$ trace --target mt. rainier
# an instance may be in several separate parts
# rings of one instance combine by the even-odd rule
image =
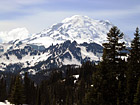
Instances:
[[[0,71],[12,71],[10,72],[17,71],[15,72],[24,70],[22,69],[29,71],[37,71],[33,73],[39,72],[39,70],[51,69],[52,68],[58,68],[67,65],[80,65],[84,62],[88,60],[93,61],[91,62],[96,62],[100,61],[102,54],[103,47],[101,46],[106,40],[106,34],[109,32],[110,28],[114,25],[109,22],[110,21],[98,20],[93,20],[86,16],[82,16],[76,15],[65,19],[61,22],[53,25],[49,28],[44,30],[40,33],[34,34],[25,39],[19,39],[13,40],[8,43],[6,43],[0,44]],[[130,42],[129,38],[125,37],[124,37],[125,38],[121,41],[124,41],[128,46]]]
[[[67,40],[69,40],[74,41],[74,40],[78,43],[89,42],[87,43],[94,42],[98,44],[102,45],[102,44],[106,39],[106,34],[109,32],[110,28],[114,25],[109,22],[110,21],[98,20],[94,20],[86,16],[82,16],[76,15],[69,18],[64,19],[61,23],[58,23],[53,25],[49,28],[44,30],[41,32],[37,34],[32,35],[29,39],[25,40],[24,41],[31,44],[35,43],[38,44],[42,44],[46,46],[47,47],[53,43],[54,44],[61,43]],[[122,40],[126,42],[126,44],[129,44],[129,40],[128,38],[124,38],[124,40]]]

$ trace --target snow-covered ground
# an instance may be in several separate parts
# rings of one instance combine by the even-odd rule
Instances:
[[[5,102],[0,102],[0,105],[13,105],[11,104],[6,100]]]
[[[9,103],[6,99],[5,102],[0,102],[0,105],[13,105],[15,104],[10,104],[10,101]],[[26,105],[28,104],[24,104],[22,105]]]

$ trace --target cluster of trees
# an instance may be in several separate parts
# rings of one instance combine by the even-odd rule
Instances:
[[[22,105],[24,102],[24,104],[27,103],[30,105],[31,103],[31,105],[35,105],[34,99],[35,101],[36,97],[36,87],[34,82],[29,78],[27,73],[25,73],[24,78],[24,79],[19,75],[13,76],[15,75],[10,76],[10,81],[7,80],[6,76],[2,76],[0,79],[0,102],[5,102],[5,100],[7,100],[13,104],[18,105]]]
[[[93,86],[89,91],[86,98],[86,105],[140,105],[140,37],[139,30],[137,27],[135,32],[133,41],[131,43],[131,47],[129,51],[129,53],[127,53],[127,49],[124,42],[120,42],[120,41],[123,37],[123,35],[117,27],[113,27],[109,32],[107,35],[108,42],[103,44],[104,48],[103,53],[103,61],[97,65],[97,71],[93,73],[93,80],[92,82]]]
[[[65,75],[60,71],[52,71],[49,79],[44,80],[39,84],[34,83],[28,76],[27,72],[22,79],[19,75],[12,77],[9,88],[6,88],[6,82],[2,76],[0,82],[0,101],[7,99],[12,103],[16,105],[26,104],[33,105],[140,105],[140,36],[138,27],[135,33],[134,38],[131,44],[131,48],[129,50],[125,47],[125,43],[120,41],[123,37],[123,35],[118,28],[113,26],[107,35],[108,42],[104,43],[103,55],[102,60],[99,64],[94,64],[90,62],[83,63],[81,67],[77,68],[74,68],[70,66],[67,67],[67,70]],[[74,76],[79,75],[78,79]]]

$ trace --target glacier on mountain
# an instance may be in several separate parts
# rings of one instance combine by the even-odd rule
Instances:
[[[58,23],[51,26],[50,28],[46,29],[39,33],[32,35],[29,39],[25,40],[24,41],[28,43],[41,44],[45,45],[47,47],[53,43],[54,44],[61,43],[67,40],[69,40],[74,41],[74,40],[78,43],[89,42],[87,43],[94,42],[95,42],[101,45],[106,39],[106,33],[109,32],[110,29],[113,25],[108,21],[103,21],[90,19],[90,18],[86,16],[82,16],[76,15],[69,18],[64,19],[61,23]]]
[[[39,33],[34,34],[30,36],[27,36],[28,32],[25,28],[21,29],[17,29],[10,32],[15,37],[16,33],[19,36],[13,40],[9,41],[8,43],[4,43],[0,44],[0,70],[3,71],[7,69],[13,71],[17,69],[29,68],[29,73],[30,71],[33,75],[36,72],[32,69],[36,67],[36,71],[41,70],[57,67],[61,67],[64,65],[80,65],[84,62],[88,60],[92,62],[99,62],[101,59],[103,47],[102,48],[102,43],[106,42],[107,39],[107,35],[106,35],[109,31],[113,24],[107,20],[94,20],[86,16],[82,16],[76,15],[65,19],[61,22],[53,25],[49,28],[44,30]],[[128,47],[130,44],[130,39],[126,36],[124,36],[123,43],[124,41]],[[25,36],[23,38],[22,36],[25,32]]]

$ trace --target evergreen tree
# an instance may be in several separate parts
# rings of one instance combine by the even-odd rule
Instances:
[[[92,74],[95,70],[95,65],[93,64],[89,61],[88,61],[84,63],[83,63],[81,68],[79,78],[80,80],[84,79],[86,88],[90,87],[90,86],[92,82]]]
[[[39,87],[40,91],[41,94],[40,95],[41,105],[50,105],[50,95],[49,88],[48,81],[42,81],[40,85],[40,89]]]
[[[132,67],[130,68],[134,70],[132,71],[136,74],[134,75],[139,78],[140,74],[140,37],[139,28],[136,28],[136,31],[134,35],[134,38],[131,44],[131,48],[128,60],[129,61],[129,65]]]
[[[118,92],[118,81],[116,78],[120,79],[119,80],[123,80],[124,78],[124,69],[120,69],[120,67],[124,67],[122,65],[124,61],[122,60],[122,56],[124,56],[127,54],[122,51],[126,49],[125,48],[124,42],[121,43],[120,41],[123,37],[124,34],[120,32],[120,30],[115,26],[113,27],[112,27],[107,35],[107,40],[108,42],[103,44],[104,49],[103,50],[103,60],[100,64],[100,74],[98,75],[102,76],[100,78],[102,79],[101,92],[102,101],[101,105],[116,105],[118,100],[117,97],[119,91],[120,93],[120,89]],[[124,88],[119,88],[122,89]],[[123,97],[125,96],[120,96]],[[122,82],[121,84],[123,84]],[[119,99],[121,99],[120,97]]]
[[[30,104],[33,105],[35,105],[37,98],[36,100],[37,96],[37,90],[36,85],[34,81],[31,81],[31,87],[30,85],[31,89],[30,88],[31,92],[30,91],[31,95]]]
[[[125,105],[126,104],[125,101],[125,89],[123,81],[119,81],[118,84],[118,88],[117,101],[117,105]],[[116,86],[116,88],[117,88],[117,87]]]
[[[41,95],[40,90],[41,89],[37,88],[37,99],[36,97],[37,101],[36,99],[36,105],[41,105]]]
[[[15,84],[14,84],[11,92],[10,101],[11,103],[17,105],[21,105],[25,103],[25,99],[23,86],[22,81],[20,76],[19,75],[16,77]]]
[[[137,84],[137,90],[135,95],[134,96],[134,104],[132,105],[140,105],[140,78]]]
[[[131,43],[131,47],[128,59],[128,69],[126,75],[127,73],[127,82],[126,97],[126,101],[127,105],[131,105],[133,104],[134,94],[136,90],[138,81],[140,74],[140,39],[139,28],[136,28],[136,32],[134,34],[134,38],[132,42]]]
[[[124,34],[120,32],[120,30],[115,26],[113,27],[112,27],[107,35],[107,39],[108,43],[103,43],[104,48],[103,51],[104,51],[103,54],[103,61],[113,63],[118,63],[121,59],[122,61],[121,56],[125,56],[124,52],[123,54],[122,51],[123,50],[125,49],[125,45],[124,44],[126,43],[122,42],[124,43],[119,42],[120,39],[122,39]]]
[[[0,79],[0,101],[4,102],[5,101],[7,97],[6,86],[6,82],[3,77]]]
[[[16,76],[11,76],[10,81],[10,85],[8,91],[8,99],[10,102],[10,100],[12,89],[14,85],[16,80]]]
[[[32,88],[31,87],[31,80],[29,78],[27,73],[25,73],[24,80],[24,93],[26,98],[25,101],[26,104],[29,104],[31,101],[32,94],[31,93]]]

